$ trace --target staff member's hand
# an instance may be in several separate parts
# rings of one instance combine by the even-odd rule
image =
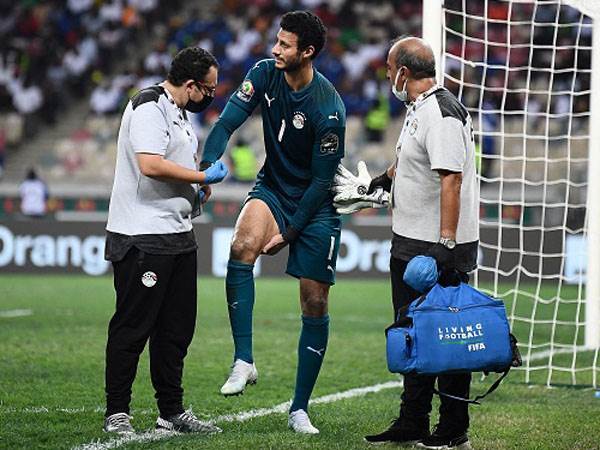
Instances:
[[[201,204],[203,204],[207,203],[212,193],[212,188],[208,185],[204,185],[206,186],[201,186],[199,191],[198,193]]]
[[[454,250],[449,249],[441,243],[436,243],[431,247],[427,253],[427,256],[433,257],[436,261],[438,269],[440,269],[440,275],[438,281],[439,284],[444,287],[451,286],[458,286],[462,280],[456,268],[455,261],[455,255]]]
[[[225,164],[221,161],[218,161],[203,171],[205,178],[204,182],[201,184],[209,185],[207,184],[212,184],[220,182],[227,176],[229,172]]]
[[[430,247],[426,255],[433,257],[436,261],[437,265],[440,270],[453,270],[455,267],[455,263],[454,261],[455,257],[453,251],[449,249],[439,242]]]

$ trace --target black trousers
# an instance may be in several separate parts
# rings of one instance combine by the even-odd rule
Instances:
[[[114,273],[114,286],[116,293],[116,310],[109,324],[106,352],[106,393],[107,405],[106,416],[119,412],[129,413],[132,385],[136,374],[139,357],[149,339],[150,369],[151,377],[160,413],[163,418],[183,412],[183,390],[181,384],[184,358],[193,336],[196,318],[197,292],[196,288],[197,264],[195,251],[178,255],[158,255],[146,254],[134,247],[128,252],[123,260],[113,263]]]
[[[432,409],[431,405],[434,385],[437,379],[438,389],[443,392],[468,399],[471,377],[471,373],[466,374],[451,374],[436,376],[410,374],[404,375],[404,389],[401,397],[400,416],[402,425],[412,428],[423,429],[429,429],[429,415]],[[467,431],[469,426],[468,403],[441,397],[439,430],[443,434],[459,434]],[[394,320],[396,320],[399,310],[408,305],[421,295],[402,280],[407,265],[406,261],[391,257],[390,266]],[[463,282],[468,282],[468,274],[460,273]]]

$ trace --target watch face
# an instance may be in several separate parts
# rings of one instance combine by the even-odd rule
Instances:
[[[452,239],[448,238],[441,238],[440,241],[440,243],[450,250],[452,250],[454,249],[456,245],[456,241]]]

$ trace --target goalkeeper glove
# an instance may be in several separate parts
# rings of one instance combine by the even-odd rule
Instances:
[[[357,166],[358,170],[358,177],[353,174],[341,164],[339,165],[332,189],[334,193],[334,203],[341,204],[346,204],[360,202],[364,202],[383,206],[387,206],[389,202],[389,193],[385,192],[382,188],[377,188],[369,194],[368,192],[372,180],[364,161],[360,161]],[[373,205],[363,207],[374,207]]]
[[[335,203],[333,204],[338,214],[344,214],[342,215],[352,214],[363,209],[370,208],[383,208],[387,205],[366,201],[353,201],[355,202]]]

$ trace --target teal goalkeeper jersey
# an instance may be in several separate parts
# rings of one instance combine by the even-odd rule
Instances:
[[[248,73],[240,86],[231,97],[217,123],[207,138],[202,161],[213,162],[221,156],[229,136],[252,112],[259,104],[261,109],[266,157],[265,162],[258,175],[258,180],[276,192],[287,208],[303,207],[306,192],[316,183],[328,190],[338,164],[344,153],[345,123],[345,107],[333,85],[315,69],[312,81],[300,91],[293,91],[286,82],[283,71],[275,68],[274,59],[258,61]],[[331,209],[332,197],[329,193],[318,196],[321,205],[309,205],[313,215],[320,207],[327,206]],[[293,225],[301,228],[309,217],[298,217]]]

